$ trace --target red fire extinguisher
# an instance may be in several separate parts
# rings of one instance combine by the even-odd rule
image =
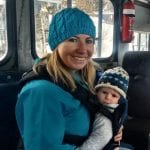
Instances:
[[[128,43],[132,41],[134,37],[133,27],[135,20],[135,7],[134,3],[130,0],[129,0],[123,4],[123,8],[122,21],[122,36],[121,34],[122,38],[122,42],[124,42]]]

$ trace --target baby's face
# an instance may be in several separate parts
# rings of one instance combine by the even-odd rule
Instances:
[[[98,101],[102,104],[118,104],[120,98],[120,94],[115,90],[111,88],[107,87],[103,87],[101,88],[97,91],[97,93]]]

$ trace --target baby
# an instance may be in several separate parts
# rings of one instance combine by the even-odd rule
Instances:
[[[120,67],[114,67],[116,68],[109,69],[103,73],[98,82],[95,88],[96,89],[97,99],[97,111],[93,125],[92,131],[90,135],[83,145],[78,148],[80,150],[112,150],[121,149],[121,147],[120,143],[115,143],[114,141],[114,137],[119,131],[122,127],[124,123],[127,118],[127,104],[126,95],[128,87],[129,79],[128,73],[122,68]],[[122,148],[128,150],[131,148]]]

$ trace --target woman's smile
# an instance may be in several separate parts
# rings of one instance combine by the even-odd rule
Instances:
[[[63,42],[58,46],[58,52],[61,59],[66,66],[72,70],[79,70],[84,68],[88,62],[91,57],[92,57],[94,50],[94,39],[89,36],[84,34],[80,34],[75,36],[74,36]]]

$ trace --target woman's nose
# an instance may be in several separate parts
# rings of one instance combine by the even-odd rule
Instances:
[[[87,51],[88,47],[86,43],[81,41],[80,43],[79,41],[78,48],[79,52],[83,53]]]

